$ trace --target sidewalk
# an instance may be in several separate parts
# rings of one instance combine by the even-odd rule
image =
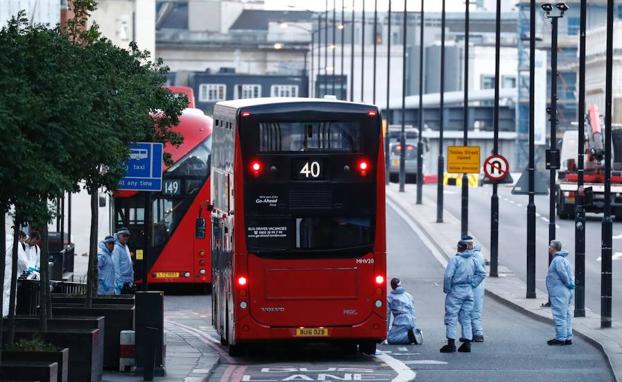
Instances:
[[[411,185],[409,192],[399,193],[397,184],[391,184],[387,189],[387,203],[394,206],[398,212],[416,232],[418,232],[438,260],[444,265],[449,257],[455,255],[455,244],[459,237],[461,228],[460,221],[446,210],[444,214],[444,223],[440,224],[436,223],[436,201],[424,192],[422,205],[415,205],[415,188]],[[519,312],[546,323],[553,323],[550,308],[542,308],[540,304],[545,303],[547,294],[540,290],[536,290],[537,299],[526,299],[526,286],[524,281],[520,279],[509,269],[499,265],[499,278],[486,278],[486,291],[489,296]],[[611,329],[600,329],[600,316],[591,312],[586,312],[586,318],[573,318],[573,327],[575,334],[585,339],[601,350],[609,362],[616,380],[622,382],[622,328],[615,321]],[[486,248],[482,248],[485,255],[491,252]]]
[[[209,346],[204,337],[196,334],[189,330],[166,321],[165,325],[166,335],[166,359],[165,363],[166,376],[162,377],[155,377],[153,381],[162,382],[205,382],[214,370],[219,365],[219,355],[213,348]],[[135,376],[131,373],[125,373],[105,371],[102,382],[134,382],[143,381],[143,378]]]

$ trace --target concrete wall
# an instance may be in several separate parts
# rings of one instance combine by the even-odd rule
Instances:
[[[26,11],[26,16],[29,20],[39,24],[48,24],[53,27],[60,22],[60,0],[39,0],[35,1],[31,0],[0,0],[0,27],[5,25],[13,16],[16,16],[19,11],[24,10]]]
[[[154,57],[155,47],[155,0],[100,0],[98,4],[98,8],[92,15],[92,21],[96,22],[100,27],[101,32],[116,45],[123,48],[127,48],[132,40],[136,42],[140,50],[148,50]]]

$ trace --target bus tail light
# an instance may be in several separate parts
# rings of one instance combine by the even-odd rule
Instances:
[[[368,116],[371,117],[376,117],[378,113],[377,112],[376,110],[369,110],[368,112]]]
[[[369,161],[363,159],[358,162],[357,167],[358,170],[361,175],[366,175],[370,168],[371,167]]]
[[[384,283],[384,276],[380,275],[378,275],[375,277],[375,281],[377,285],[383,285]]]
[[[247,285],[248,281],[246,277],[242,276],[241,276],[237,278],[237,283],[239,287],[245,287]]]
[[[240,114],[242,118],[243,117],[246,118],[246,117],[250,117],[251,115],[251,113],[247,111],[245,111]]]
[[[263,165],[261,161],[257,160],[253,160],[250,164],[250,169],[252,173],[254,176],[258,176],[262,171],[263,169]]]

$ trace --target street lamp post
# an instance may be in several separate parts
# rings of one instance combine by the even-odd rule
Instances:
[[[335,95],[336,87],[336,75],[335,77],[336,69],[336,36],[337,32],[336,27],[337,29],[336,18],[336,0],[333,0],[333,12],[332,45],[332,95]]]
[[[385,145],[385,184],[389,186],[390,178],[390,147],[389,130],[391,123],[390,94],[390,90],[391,86],[390,82],[391,62],[391,36],[392,14],[392,0],[388,0],[387,33],[387,72],[386,95],[386,120]]]
[[[377,28],[378,6],[378,0],[374,0],[374,11],[373,34],[373,102],[374,106],[376,103],[376,83],[377,51]]]
[[[493,151],[493,155],[498,155],[499,118],[500,86],[500,41],[501,19],[501,0],[497,0],[496,5],[495,45],[495,82],[494,105]],[[499,211],[498,188],[497,182],[493,182],[492,188],[491,205],[491,244],[490,267],[490,277],[498,277],[498,248],[499,226]]]
[[[318,36],[317,41],[317,75],[315,79],[314,92],[314,96],[318,98],[319,92],[319,88],[320,84],[319,80],[321,75],[321,48],[322,26],[322,17],[321,13],[318,13],[318,28],[317,32]]]
[[[530,65],[530,85],[529,108],[529,134],[528,177],[529,199],[527,209],[527,228],[526,285],[526,298],[536,298],[535,286],[536,258],[535,250],[536,232],[535,180],[535,81],[535,64],[536,42],[536,0],[530,0]]]
[[[316,31],[312,30],[311,35],[312,40],[311,41],[311,68],[309,76],[310,76],[309,83],[310,88],[307,93],[309,98],[313,97],[313,88],[314,84],[313,83],[314,72],[315,66],[314,67],[315,61],[313,51],[315,44],[315,32]]]
[[[341,22],[340,26],[341,36],[340,46],[341,44],[340,55],[340,74],[339,83],[340,95],[341,95],[340,99],[345,100],[347,99],[347,92],[343,90],[347,89],[347,82],[345,87],[343,83],[344,73],[344,51],[345,29],[345,0],[341,0]]]
[[[401,147],[400,153],[399,174],[399,192],[405,192],[405,117],[405,110],[406,88],[406,79],[407,37],[407,0],[404,0],[403,28],[402,32],[403,36],[402,74],[402,98],[401,121],[400,148]]]
[[[361,103],[365,102],[364,101],[365,76],[365,18],[365,0],[362,0],[362,11],[361,44]]]
[[[444,185],[444,149],[443,145],[444,135],[444,105],[445,69],[445,44],[446,10],[446,0],[442,0],[441,31],[440,73],[440,94],[439,133],[439,148],[437,172],[437,223],[443,223]]]
[[[613,71],[613,37],[614,15],[614,0],[607,0],[606,55],[605,96],[605,163],[604,196],[605,200],[604,215],[602,223],[601,274],[601,328],[610,328],[612,324],[612,229],[611,206],[611,155],[612,123],[612,93]]]
[[[558,46],[558,20],[563,17],[564,13],[568,8],[566,4],[562,3],[558,3],[554,5],[549,3],[545,3],[540,6],[545,12],[547,18],[551,20],[552,27],[551,32],[551,102],[549,110],[548,108],[550,119],[550,147],[548,151],[547,163],[550,171],[549,184],[550,189],[549,202],[549,242],[556,239],[556,186],[556,169],[559,168],[559,152],[557,149],[557,140],[556,136],[557,128],[557,96],[558,56],[557,52]],[[548,265],[552,261],[552,257],[548,255]]]
[[[352,16],[351,14],[352,21],[351,46],[350,69],[350,102],[354,102],[354,79],[355,57],[355,53],[354,55],[355,47],[355,4],[356,0],[352,0]]]
[[[423,180],[423,141],[422,139],[424,118],[423,103],[423,76],[424,54],[424,0],[421,0],[420,18],[419,65],[419,97],[418,120],[418,133],[417,156],[417,175],[416,179],[417,183],[416,194],[416,204],[422,204]]]
[[[575,304],[574,317],[585,317],[585,226],[584,191],[585,123],[585,77],[586,55],[586,28],[587,0],[581,0],[580,7],[580,28],[579,51],[579,73],[578,96],[578,156],[577,173],[578,177],[577,182],[578,190],[576,200],[575,223],[575,281],[576,285],[575,296]]]
[[[465,25],[464,48],[465,63],[464,64],[464,81],[463,122],[463,146],[468,146],[468,140],[469,110],[468,106],[469,94],[469,36],[470,0],[465,1]],[[468,177],[466,173],[463,173],[462,180],[461,209],[461,235],[463,236],[468,234],[468,212],[469,192]]]
[[[328,60],[328,49],[329,43],[328,45],[329,33],[329,15],[328,0],[326,0],[325,3],[325,48],[324,55],[325,61],[324,74],[325,72],[324,79],[324,90],[323,95],[328,94],[328,65],[329,67]]]

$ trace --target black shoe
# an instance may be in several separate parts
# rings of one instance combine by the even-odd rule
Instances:
[[[474,342],[480,342],[478,343],[484,342],[484,337],[481,335],[475,335],[474,334],[472,342],[473,341]]]
[[[466,341],[458,348],[458,352],[471,352],[471,343],[470,341]]]
[[[413,330],[412,329],[408,329],[407,335],[408,335],[409,342],[412,344],[417,344],[417,341]]]
[[[456,352],[455,340],[453,339],[448,339],[448,343],[441,348],[440,351],[442,353],[451,353]]]
[[[466,339],[467,338],[461,337],[459,340],[459,342],[464,343],[470,341]]]
[[[572,343],[573,343],[571,339],[568,339],[564,341],[564,345],[572,345]]]
[[[548,301],[545,303],[541,304],[541,307],[551,307],[551,303],[552,302]]]
[[[554,346],[565,345],[565,341],[563,340],[552,339],[552,340],[547,341],[547,344],[551,346]]]

